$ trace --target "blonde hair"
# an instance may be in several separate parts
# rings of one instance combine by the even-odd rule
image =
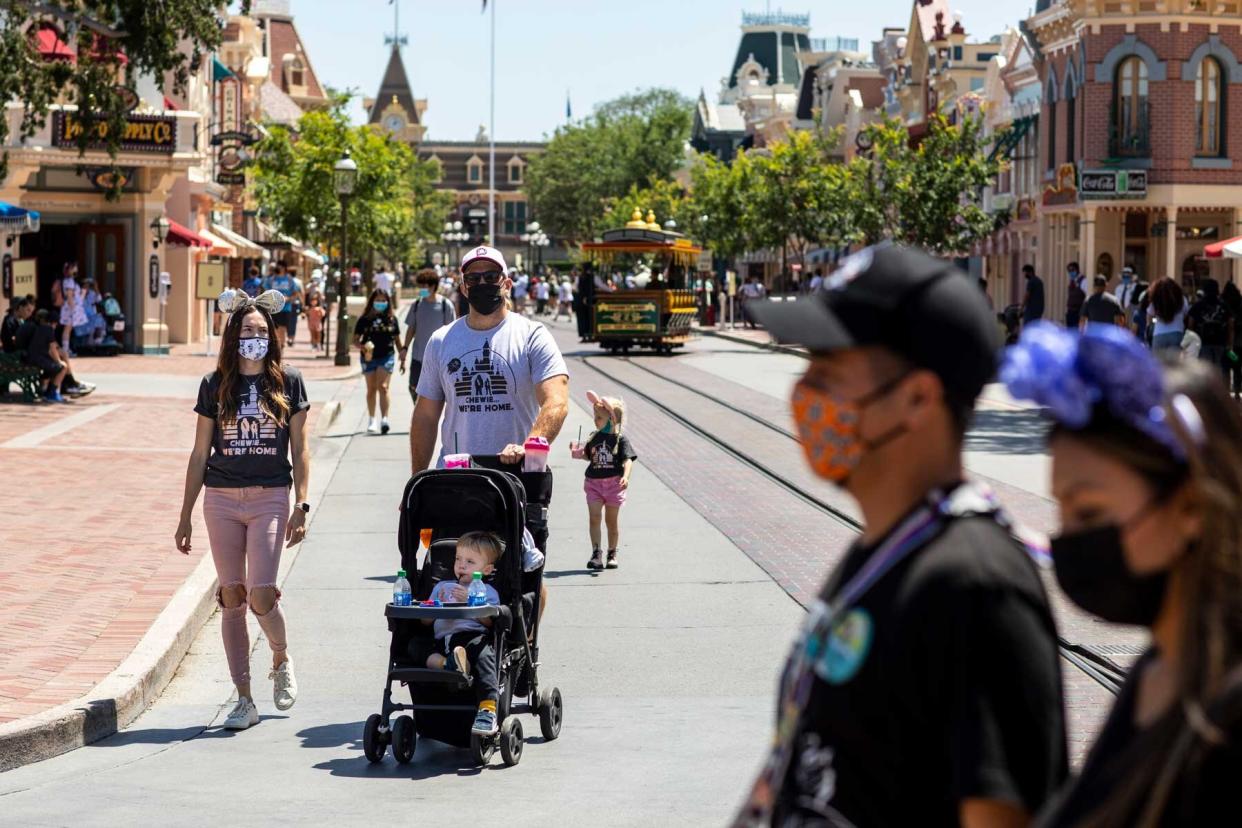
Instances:
[[[621,435],[625,414],[625,403],[620,397],[601,397],[600,402],[609,412],[614,428],[612,433],[618,437]]]
[[[496,565],[503,553],[503,544],[499,537],[493,533],[482,531],[471,531],[462,535],[457,542],[458,547],[464,546],[475,549],[483,554],[489,564]]]

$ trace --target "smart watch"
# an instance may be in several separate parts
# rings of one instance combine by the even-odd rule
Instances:
[[[310,506],[309,502],[301,502],[294,505],[305,513],[309,513],[311,507]]]

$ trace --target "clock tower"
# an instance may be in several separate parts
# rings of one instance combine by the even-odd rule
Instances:
[[[388,132],[397,139],[412,145],[421,143],[425,130],[421,120],[426,108],[426,100],[414,98],[400,53],[400,47],[405,38],[394,38],[389,59],[378,94],[374,99],[364,99],[364,106],[368,112],[368,123],[375,128]]]

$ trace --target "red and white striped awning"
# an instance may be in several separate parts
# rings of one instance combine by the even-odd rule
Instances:
[[[1207,258],[1242,258],[1242,236],[1240,236],[1204,246],[1204,253]]]

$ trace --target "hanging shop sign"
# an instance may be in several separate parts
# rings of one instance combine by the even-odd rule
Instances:
[[[13,259],[12,264],[12,296],[25,296],[36,292],[37,258],[26,258],[24,259]]]
[[[12,255],[5,252],[0,269],[0,283],[2,283],[2,293],[5,298],[13,298],[13,278]]]
[[[196,297],[201,300],[213,300],[217,299],[226,286],[225,281],[225,264],[221,262],[199,262],[197,266]]]
[[[1078,202],[1077,170],[1074,164],[1067,163],[1061,165],[1058,169],[1055,183],[1045,188],[1042,197],[1042,204],[1046,206],[1072,204]]]
[[[149,294],[151,298],[157,298],[160,293],[160,263],[158,254],[153,254],[149,257],[148,268],[148,284]]]
[[[1085,170],[1082,175],[1080,188],[1083,200],[1104,199],[1144,199],[1147,195],[1147,182],[1148,174],[1146,170]]]
[[[244,168],[250,159],[246,149],[259,141],[258,135],[247,131],[234,130],[220,133],[212,137],[211,144],[217,148],[216,171],[215,181],[221,185],[245,184]]]
[[[177,121],[175,117],[155,115],[128,114],[125,119],[124,131],[120,143],[120,150],[134,152],[175,153],[177,142]],[[79,138],[87,128],[73,113],[53,112],[53,145],[62,148],[77,148]],[[110,126],[106,121],[99,121],[90,125],[91,134],[88,143],[89,148],[104,149]]]

